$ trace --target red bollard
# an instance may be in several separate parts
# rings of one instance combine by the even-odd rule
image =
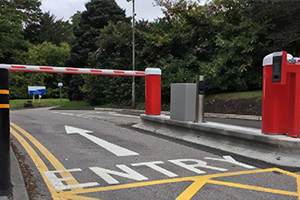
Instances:
[[[146,115],[160,115],[161,113],[161,70],[157,68],[147,68],[145,71],[146,84],[145,89],[145,111]]]

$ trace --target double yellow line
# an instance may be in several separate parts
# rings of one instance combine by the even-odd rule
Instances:
[[[11,122],[11,133],[21,144],[27,152],[33,161],[39,171],[45,182],[52,196],[52,198],[56,200],[61,199],[74,199],[91,200],[95,200],[92,198],[81,196],[72,195],[69,193],[64,193],[64,191],[56,191],[50,182],[45,175],[44,172],[49,171],[48,167],[45,164],[42,159],[28,142],[29,140],[42,154],[52,165],[55,169],[55,171],[65,171],[66,169],[53,154],[46,149],[43,145],[27,132],[15,124]],[[67,172],[61,172],[60,174],[62,178],[70,178],[70,180],[65,182],[68,185],[74,185],[78,183],[72,175],[71,173]],[[76,188],[71,190],[74,192],[78,192],[84,190],[83,188]]]
[[[0,95],[9,95],[9,90],[0,90]],[[9,102],[6,103],[8,104],[0,104],[0,108],[9,108]]]

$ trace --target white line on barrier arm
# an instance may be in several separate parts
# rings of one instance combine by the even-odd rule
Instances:
[[[76,74],[105,75],[129,76],[145,76],[145,72],[141,71],[132,71],[120,70],[100,69],[81,68],[63,67],[42,66],[26,65],[5,64],[0,64],[0,68],[6,69],[10,71],[19,71],[34,72],[55,73],[65,73]]]

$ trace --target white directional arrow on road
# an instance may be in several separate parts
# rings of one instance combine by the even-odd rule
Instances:
[[[74,127],[65,125],[65,129],[67,133],[68,134],[77,133],[84,137],[88,139],[105,149],[109,151],[117,156],[125,156],[140,155],[137,153],[122,147],[116,145],[99,138],[92,135],[86,134],[88,133],[92,133],[93,131],[84,130],[79,128]]]

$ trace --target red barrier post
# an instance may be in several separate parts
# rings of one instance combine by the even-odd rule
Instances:
[[[262,132],[268,134],[285,134],[291,137],[300,137],[300,67],[299,58],[294,58],[289,54],[284,51],[282,52],[276,52],[265,57],[263,63],[264,68],[263,81],[263,93],[262,116]]]
[[[157,68],[147,68],[145,71],[146,78],[145,95],[145,111],[146,115],[160,115],[161,113],[161,70]]]
[[[286,80],[285,67],[283,64],[282,68],[282,72],[281,76],[276,77],[281,81],[275,82],[273,81],[273,77],[272,73],[273,69],[273,58],[274,56],[273,53],[265,57],[263,63],[264,68],[263,71],[263,87],[262,110],[262,132],[268,134],[283,134],[288,132],[288,121],[287,123],[289,112],[288,108],[289,104],[289,85],[286,84]],[[282,57],[283,61],[287,62],[287,55],[280,52]]]

